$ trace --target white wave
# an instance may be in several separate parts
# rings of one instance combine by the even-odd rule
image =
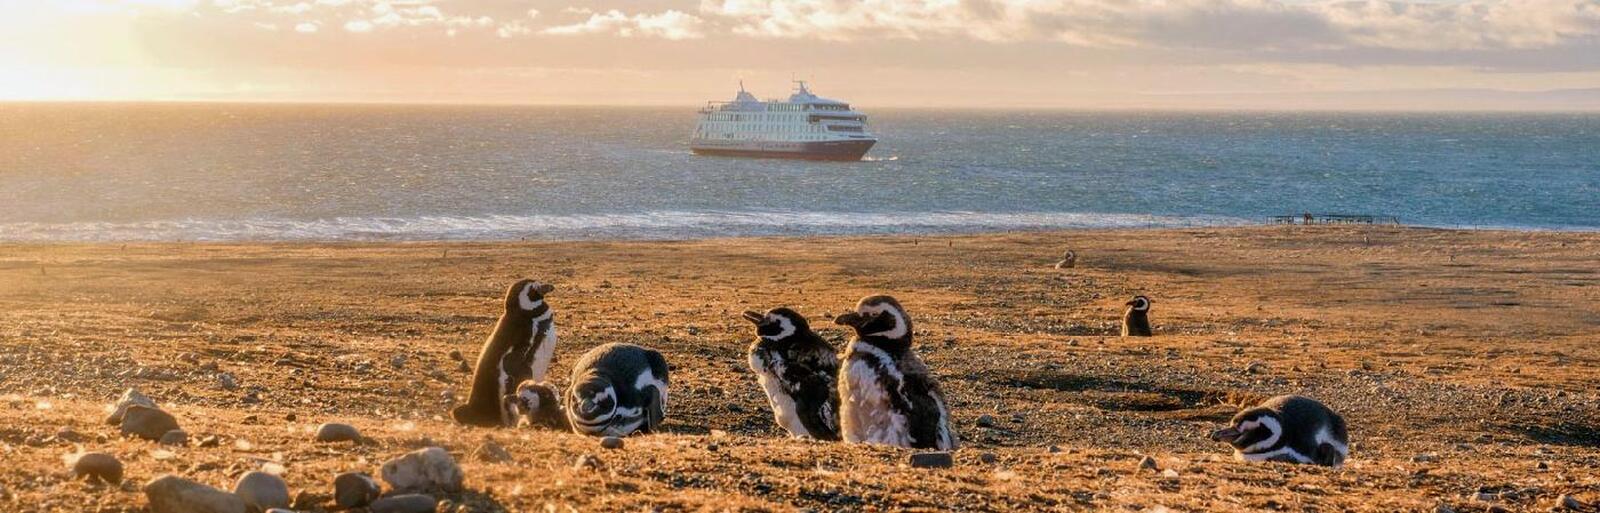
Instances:
[[[1126,214],[1058,212],[994,213],[953,211],[872,213],[852,212],[740,211],[660,211],[620,214],[440,216],[400,217],[343,217],[311,220],[263,219],[219,220],[193,219],[139,222],[19,223],[0,224],[0,240],[24,242],[81,241],[425,240],[605,239],[610,238],[668,239],[737,236],[883,233],[937,233],[1069,228],[1175,227],[1247,224],[1243,219],[1215,216],[1186,217]]]

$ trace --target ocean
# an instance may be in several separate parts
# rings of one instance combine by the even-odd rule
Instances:
[[[1265,223],[1269,216],[1309,213],[1368,214],[1424,226],[1572,230],[1600,230],[1600,114],[1259,113],[880,110],[865,106],[880,142],[862,162],[843,163],[701,157],[688,153],[685,142],[695,123],[694,108],[201,104],[0,104],[0,241],[285,240],[483,240],[629,238],[666,239],[766,235],[969,232],[1060,228],[1205,226]]]

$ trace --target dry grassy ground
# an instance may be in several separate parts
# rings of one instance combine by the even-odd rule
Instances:
[[[0,246],[0,508],[9,511],[144,511],[143,482],[171,472],[224,488],[244,471],[281,464],[292,490],[328,491],[334,472],[367,469],[417,446],[443,445],[465,466],[469,492],[446,498],[466,511],[813,510],[1423,511],[1549,510],[1562,494],[1600,503],[1600,306],[1600,234],[1442,231],[1429,229],[1256,227],[1228,229],[1088,231],[967,236],[466,244],[177,244]],[[743,357],[753,330],[737,313],[786,304],[806,314],[834,342],[845,334],[825,320],[878,291],[896,295],[913,315],[920,352],[944,382],[963,441],[953,469],[909,469],[906,450],[787,440],[775,426]],[[622,450],[603,450],[593,439],[548,431],[455,427],[443,415],[469,379],[446,354],[474,355],[499,310],[501,290],[521,276],[551,281],[561,344],[553,374],[560,384],[576,354],[602,342],[631,341],[661,349],[674,366],[667,434],[631,438]],[[1316,397],[1343,413],[1352,427],[1353,458],[1343,470],[1236,462],[1203,435],[1234,412],[1227,398],[1292,392]],[[133,385],[175,413],[193,438],[218,437],[215,447],[162,448],[150,442],[120,439],[103,421],[102,406]],[[61,458],[80,448],[115,453],[126,464],[129,482],[115,488],[72,481]],[[1114,337],[1122,302],[1138,292],[1154,297],[1154,339]],[[311,444],[312,427],[329,420],[353,423],[375,442],[355,447]],[[512,463],[479,462],[473,449],[491,438],[511,449]],[[1052,270],[1055,255],[1070,246],[1081,255],[1078,269]],[[1137,468],[1144,454],[1177,476]],[[599,469],[573,466],[583,453],[600,457]],[[88,438],[76,444],[55,435],[66,426]],[[219,371],[237,376],[237,390],[218,385]],[[999,420],[993,428],[975,425],[983,413]]]

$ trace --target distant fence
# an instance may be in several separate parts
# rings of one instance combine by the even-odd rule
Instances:
[[[1398,218],[1391,216],[1356,215],[1342,214],[1317,214],[1306,213],[1298,215],[1287,215],[1273,216],[1268,219],[1273,224],[1301,224],[1305,225],[1324,224],[1376,224],[1380,223],[1399,224]]]

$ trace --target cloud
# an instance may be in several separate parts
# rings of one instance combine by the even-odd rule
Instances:
[[[299,33],[317,33],[320,27],[318,23],[314,22],[302,22],[294,25],[294,30]]]
[[[574,24],[548,27],[541,33],[555,35],[613,34],[623,37],[653,37],[673,40],[698,39],[704,37],[703,26],[705,21],[698,17],[674,9],[655,14],[637,14],[630,16],[618,10],[613,9],[603,13],[593,13],[585,9],[577,10],[570,9],[566,12],[590,15],[586,21]]]
[[[374,29],[374,25],[372,22],[365,20],[352,20],[344,24],[344,29],[347,31],[357,33],[369,33]]]

